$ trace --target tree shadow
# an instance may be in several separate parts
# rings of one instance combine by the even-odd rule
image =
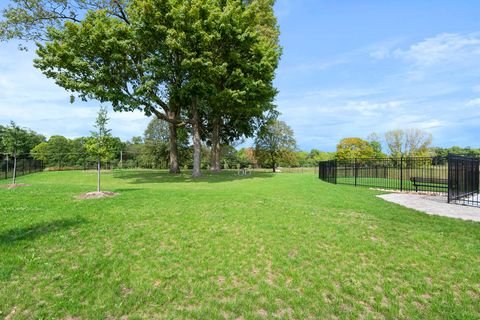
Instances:
[[[35,224],[30,226],[11,229],[0,233],[0,245],[12,245],[18,241],[29,240],[33,240],[41,236],[46,235],[50,233],[56,232],[76,226],[88,222],[84,218],[78,217],[68,219],[63,219],[47,222],[43,222]]]
[[[213,173],[205,171],[203,172],[201,177],[195,179],[191,177],[191,172],[189,171],[178,174],[171,174],[165,170],[141,170],[128,169],[124,170],[120,170],[114,171],[114,177],[119,179],[130,180],[129,183],[134,184],[165,183],[184,183],[188,182],[195,183],[219,183],[231,181],[246,180],[260,178],[270,178],[274,176],[274,173],[254,172],[248,175],[238,175],[237,171],[224,171],[217,173]]]

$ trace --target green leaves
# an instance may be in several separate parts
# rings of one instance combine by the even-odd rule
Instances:
[[[105,107],[101,107],[98,113],[94,127],[97,129],[91,132],[91,137],[86,140],[85,147],[86,151],[90,154],[102,160],[107,160],[111,159],[114,155],[114,148],[116,141],[111,135],[111,130],[106,127],[108,122],[107,111]]]
[[[277,120],[271,120],[260,129],[255,142],[256,155],[260,158],[260,162],[270,164],[275,172],[275,167],[281,157],[287,162],[291,162],[290,158],[294,157],[293,153],[296,148],[296,142],[293,131],[285,122]]]
[[[37,43],[37,56],[33,64],[60,86],[73,93],[83,100],[91,99],[111,103],[115,111],[141,110],[148,116],[152,115],[175,126],[198,124],[204,133],[204,141],[212,132],[212,121],[222,125],[221,135],[223,141],[232,141],[243,136],[251,136],[255,130],[275,108],[272,102],[277,92],[273,86],[274,72],[277,66],[281,51],[278,42],[278,28],[273,10],[273,1],[265,0],[244,1],[240,0],[221,1],[215,0],[156,0],[114,1],[105,3],[101,0],[75,0],[58,2],[54,0],[14,0],[15,5],[4,13],[5,18],[3,32],[15,32],[5,38],[18,37],[46,41]],[[193,116],[192,100],[197,101],[199,120]]]
[[[11,155],[17,154],[18,155],[28,154],[31,148],[45,140],[45,137],[36,133],[36,132],[22,128],[15,124],[15,122],[11,121],[10,125],[6,127],[0,127],[0,151],[7,153]]]

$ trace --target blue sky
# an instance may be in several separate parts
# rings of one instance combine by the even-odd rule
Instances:
[[[276,102],[282,118],[293,128],[300,148],[307,150],[315,148],[331,152],[342,137],[365,137],[372,132],[382,133],[396,128],[420,128],[433,134],[434,145],[446,147],[454,145],[480,147],[480,21],[480,1],[459,0],[455,1],[371,0],[278,0],[276,10],[281,30],[281,42],[284,49],[275,84],[280,91]],[[32,67],[33,51],[26,53],[17,51],[17,43],[0,43],[0,123],[7,123],[11,118],[21,125],[49,135],[59,134],[71,137],[88,135],[99,105],[95,102],[69,104],[69,95]],[[114,134],[124,139],[141,134],[149,120],[140,113],[115,113],[111,112],[111,125]],[[6,5],[6,0],[0,0],[0,8]]]

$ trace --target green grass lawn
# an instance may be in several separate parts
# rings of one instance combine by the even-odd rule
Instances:
[[[427,215],[389,203],[375,197],[376,192],[368,189],[324,183],[313,174],[278,174],[258,173],[240,178],[232,172],[207,176],[192,182],[188,175],[172,176],[160,171],[116,171],[104,175],[104,190],[120,192],[119,197],[76,201],[73,196],[95,189],[95,172],[47,172],[21,177],[18,183],[27,183],[33,186],[9,190],[0,188],[0,318],[21,319],[247,319],[276,318],[291,319],[366,318],[439,318],[480,319],[480,224]]]
[[[416,188],[413,182],[408,179],[404,179],[402,183],[399,179],[375,178],[361,177],[357,177],[356,180],[355,177],[337,177],[337,183],[340,184],[355,185],[355,180],[357,181],[357,186],[372,187],[377,188],[381,188],[389,190],[399,190],[401,189],[409,191],[422,191],[447,193],[448,188],[447,184],[428,183],[427,182],[428,186],[420,185]]]

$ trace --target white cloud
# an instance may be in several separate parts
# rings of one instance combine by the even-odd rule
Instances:
[[[47,79],[41,72],[33,67],[32,62],[35,56],[33,50],[26,52],[19,52],[15,43],[9,43],[0,47],[0,124],[5,124],[12,120],[22,127],[27,127],[48,136],[59,134],[70,138],[88,135],[96,116],[100,103],[96,101],[70,103],[70,93],[59,87],[51,80]],[[110,120],[109,125],[113,134],[127,140],[133,136],[142,135],[149,119],[140,111],[120,113],[114,112],[110,106],[109,111]]]
[[[468,101],[467,100],[466,106],[480,106],[480,98],[474,98],[476,99],[472,99]]]
[[[347,58],[341,57],[333,58],[330,60],[315,61],[304,63],[298,65],[287,67],[282,68],[277,72],[284,73],[293,73],[306,72],[321,71],[326,70],[332,68],[336,66],[345,64],[349,62]]]
[[[408,49],[404,50],[398,49],[393,52],[393,56],[415,64],[419,66],[429,67],[434,66],[439,64],[464,62],[466,58],[468,61],[472,58],[480,56],[480,33],[476,32],[471,34],[443,33],[426,39],[418,43],[411,45]]]
[[[370,56],[375,59],[380,60],[385,59],[390,57],[390,50],[387,48],[380,48],[370,53]]]

